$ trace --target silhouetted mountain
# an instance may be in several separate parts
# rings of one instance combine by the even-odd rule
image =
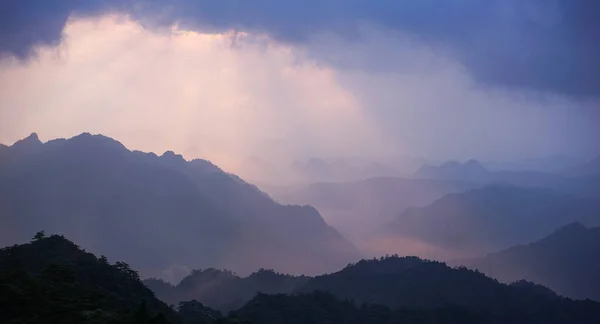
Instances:
[[[596,199],[577,198],[545,189],[524,188],[508,186],[490,186],[480,189],[476,189],[457,194],[450,194],[425,207],[408,209],[394,221],[381,231],[393,237],[408,237],[445,250],[453,257],[473,257],[539,239],[553,232],[556,228],[575,221],[591,226],[600,225],[600,200]]]
[[[139,281],[137,273],[125,263],[120,262],[110,265],[105,257],[98,258],[82,250],[75,244],[61,236],[43,237],[40,232],[31,243],[8,247],[0,250],[0,322],[5,323],[168,323],[167,319],[173,323],[181,322],[178,315],[165,304],[157,299],[152,292]]]
[[[573,167],[562,169],[561,174],[568,176],[574,176],[578,177],[587,176],[593,176],[597,177],[598,181],[600,181],[600,156],[589,161]]]
[[[475,323],[482,323],[482,318],[474,313],[455,306],[451,306],[433,310],[427,310],[405,309],[393,310],[388,307],[380,305],[363,304],[358,307],[351,301],[341,301],[331,294],[324,292],[314,292],[309,294],[293,295],[272,295],[260,294],[238,311],[233,312],[232,318],[237,318],[250,323],[289,324],[303,324],[307,323],[320,324],[375,324],[420,323],[424,324],[433,323],[441,324],[458,323],[464,324]]]
[[[196,300],[209,307],[217,309],[226,313],[239,308],[254,297],[257,293],[278,294],[288,294],[301,285],[308,281],[309,277],[285,275],[269,270],[261,270],[246,277],[240,277],[229,271],[212,269],[195,270],[178,284],[174,286],[159,279],[148,279],[143,282],[162,300],[171,304],[177,304],[181,301]]]
[[[314,278],[300,285],[294,295],[277,294],[273,295],[259,294],[228,317],[196,300],[178,302],[177,312],[157,300],[154,294],[140,282],[137,272],[121,261],[111,265],[105,257],[97,258],[61,236],[46,237],[41,232],[36,234],[32,243],[0,249],[0,322],[5,323],[114,323],[118,324],[149,323],[232,324],[236,323],[261,324],[327,323],[331,324],[396,323],[598,323],[600,319],[600,304],[592,301],[574,301],[560,297],[545,287],[522,281],[509,285],[502,284],[479,273],[465,268],[452,269],[441,263],[413,258],[388,257],[377,260],[364,260],[348,266],[339,272]],[[237,276],[225,271],[208,270],[196,272],[187,278],[201,289],[228,292],[226,283]],[[253,282],[272,282],[273,278],[291,279],[268,271],[260,271],[253,275]]]
[[[350,300],[359,304],[364,303],[381,304],[395,309],[402,308],[428,310],[438,310],[446,306],[459,307],[483,319],[475,323],[551,323],[555,321],[559,323],[594,323],[600,320],[600,304],[592,302],[576,302],[560,297],[547,288],[531,283],[522,281],[509,285],[502,284],[480,273],[463,268],[451,268],[442,263],[422,260],[415,257],[389,257],[376,260],[363,260],[336,273],[315,277],[295,292],[300,293],[310,293],[314,291],[326,291],[341,299]],[[254,302],[250,302],[246,307],[250,306]]]
[[[490,254],[483,258],[465,261],[466,265],[480,270],[489,275],[505,282],[509,282],[521,279],[531,280],[549,287],[561,294],[569,297],[582,299],[587,298],[600,300],[600,228],[587,228],[578,223],[572,223],[561,228],[542,240],[526,245],[516,246],[500,252]]]
[[[15,151],[21,153],[30,153],[35,151],[39,149],[43,144],[38,137],[37,133],[32,133],[27,137],[16,142],[10,147],[12,151]]]
[[[159,157],[152,153],[132,152],[115,140],[99,135],[82,134],[70,139],[53,140],[41,145],[35,134],[8,148],[8,155],[0,161],[0,224],[1,228],[0,245],[25,241],[29,234],[40,228],[68,235],[90,250],[114,258],[128,260],[146,276],[161,276],[163,270],[171,266],[184,265],[190,268],[221,267],[248,273],[259,268],[266,267],[293,273],[316,273],[334,269],[356,258],[355,249],[336,231],[327,225],[315,209],[308,206],[286,206],[275,203],[269,196],[234,175],[226,173],[206,160],[186,161],[179,155],[169,151]]]
[[[460,181],[455,181],[385,177],[386,178],[373,178],[361,181],[340,183],[317,183],[302,187],[275,197],[280,202],[315,206],[323,214],[327,221],[341,231],[345,236],[353,239],[357,245],[362,243],[362,248],[369,249],[367,239],[370,234],[401,213],[408,207],[424,206],[449,193],[456,193],[477,187],[481,185]]]
[[[195,300],[187,301],[178,303],[178,313],[182,319],[186,324],[223,324],[232,323],[222,316],[221,312],[217,311],[205,306],[201,303]]]
[[[471,160],[462,164],[454,161],[448,162],[440,166],[424,165],[414,174],[414,178],[431,179],[454,180],[459,180],[485,184],[497,183],[531,187],[542,187],[552,189],[570,194],[582,196],[600,197],[600,177],[583,177],[577,178],[567,177],[556,174],[547,173],[536,171],[490,171],[484,168],[481,163],[475,160]]]

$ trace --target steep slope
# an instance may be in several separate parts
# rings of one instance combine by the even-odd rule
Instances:
[[[257,293],[276,294],[288,294],[301,285],[308,281],[309,277],[285,275],[269,270],[261,270],[246,277],[240,277],[228,271],[212,269],[195,270],[178,284],[174,286],[159,279],[150,279],[144,280],[144,284],[154,291],[157,297],[171,304],[177,304],[182,301],[191,300],[196,300],[209,307],[217,309],[225,313],[239,308],[254,297]]]
[[[549,190],[506,186],[489,186],[457,194],[450,194],[425,207],[409,209],[382,230],[383,235],[394,237],[406,237],[445,249],[449,253],[449,257],[475,257],[509,247],[539,239],[553,232],[556,228],[575,221],[591,226],[600,225],[600,200],[577,198]]]
[[[531,280],[549,287],[559,293],[569,297],[581,299],[588,298],[600,300],[600,228],[587,228],[578,223],[572,223],[561,228],[542,240],[526,245],[516,246],[500,252],[490,254],[483,258],[476,259],[463,262],[467,266],[478,269],[488,275],[505,282],[510,282],[521,279]]]
[[[105,258],[97,258],[93,255],[82,250],[78,246],[61,236],[39,237],[31,243],[0,249],[0,322],[5,323],[166,323],[167,319],[173,323],[181,322],[178,315],[165,304],[157,299],[152,292],[139,281],[137,274],[127,264],[119,262],[111,266]]]
[[[440,166],[424,165],[413,175],[415,178],[428,179],[451,180],[460,180],[483,184],[508,184],[529,187],[540,187],[547,188],[569,194],[588,197],[600,197],[600,177],[593,176],[573,178],[551,173],[535,171],[490,171],[483,167],[481,163],[475,160],[470,160],[464,163],[453,161],[448,162]]]
[[[127,259],[146,276],[160,276],[164,270],[172,266],[182,265],[191,268],[220,267],[248,273],[259,268],[266,267],[288,272],[315,273],[334,269],[357,257],[354,250],[333,228],[328,226],[314,208],[279,205],[255,187],[203,160],[186,161],[180,156],[168,151],[161,156],[139,152],[131,152],[118,142],[100,135],[82,134],[67,140],[54,140],[42,144],[35,134],[10,146],[8,156],[0,162],[0,224],[3,230],[0,243],[7,244],[24,241],[27,236],[41,228],[68,235],[90,250],[113,258]]]
[[[600,304],[593,302],[575,302],[558,296],[547,288],[523,281],[508,285],[502,284],[479,273],[463,268],[453,269],[442,263],[421,260],[415,257],[401,258],[395,256],[376,260],[363,260],[336,273],[316,277],[295,292],[300,293],[310,293],[316,291],[328,292],[341,299],[351,300],[356,303],[370,303],[383,305],[395,309],[406,309],[437,310],[444,307],[458,307],[484,319],[476,322],[501,323],[595,323],[600,320]],[[292,305],[284,309],[293,309]]]

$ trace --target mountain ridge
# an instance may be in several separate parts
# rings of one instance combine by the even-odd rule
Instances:
[[[298,271],[318,273],[344,264],[357,257],[357,252],[337,231],[327,224],[313,207],[280,205],[259,189],[236,176],[227,173],[208,161],[199,159],[188,161],[170,151],[160,155],[129,150],[119,142],[108,137],[84,133],[69,139],[58,139],[39,144],[32,150],[17,150],[9,146],[7,156],[0,161],[0,206],[5,212],[0,219],[0,225],[14,230],[4,233],[0,243],[22,242],[37,227],[71,236],[91,250],[121,259],[128,259],[145,274],[158,276],[170,266],[183,265],[194,268],[223,267],[249,272],[266,267],[288,272]],[[165,241],[172,249],[160,245],[158,241]],[[296,261],[299,256],[307,261],[300,264]],[[148,251],[153,249],[157,252],[150,255]],[[169,233],[177,233],[177,237],[172,237]]]

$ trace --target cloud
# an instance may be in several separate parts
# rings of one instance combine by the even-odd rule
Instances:
[[[332,33],[345,39],[360,43],[365,35],[360,32],[362,26],[373,26],[390,31],[389,35],[406,34],[418,41],[429,45],[460,62],[475,79],[482,84],[565,95],[580,99],[600,97],[600,21],[600,3],[595,0],[455,0],[444,1],[424,0],[417,1],[403,0],[258,0],[250,1],[228,0],[145,0],[93,0],[89,1],[67,0],[5,0],[0,3],[0,52],[22,58],[30,57],[36,45],[55,45],[60,43],[67,20],[72,16],[85,17],[117,12],[127,14],[153,30],[169,29],[173,24],[185,29],[208,33],[234,30],[266,35],[282,43],[308,46],[315,37],[325,33]],[[371,61],[364,64],[354,64],[366,68],[378,66]],[[391,68],[382,60],[378,68],[386,70]]]
[[[71,19],[63,31],[64,40],[60,50],[40,48],[36,59],[24,64],[7,61],[0,65],[0,142],[8,144],[36,131],[44,139],[72,136],[82,132],[102,133],[122,141],[130,148],[160,153],[172,149],[188,158],[201,157],[209,159],[227,170],[255,179],[242,165],[250,156],[265,160],[273,177],[283,177],[272,166],[287,166],[292,160],[316,157],[359,156],[371,158],[402,154],[438,159],[507,159],[542,156],[560,152],[586,156],[600,153],[596,139],[600,134],[600,112],[595,107],[558,98],[536,98],[478,87],[459,63],[435,56],[427,46],[415,44],[408,37],[400,37],[392,43],[382,34],[351,46],[345,38],[325,34],[310,43],[310,53],[302,46],[285,45],[262,36],[238,34],[235,47],[231,47],[232,35],[189,32],[174,29],[168,33],[154,33],[125,17],[109,15],[99,19],[83,18]],[[370,70],[356,69],[351,65],[381,47],[390,53],[379,60],[397,58],[403,72],[374,73]],[[311,58],[322,53],[345,58],[342,69]]]
[[[338,84],[333,70],[316,66],[308,61],[298,62],[292,50],[288,47],[249,36],[237,35],[238,48],[231,48],[231,36],[223,34],[204,34],[175,30],[170,34],[156,34],[123,17],[107,16],[101,19],[70,20],[64,31],[66,50],[57,55],[50,49],[39,50],[38,58],[26,65],[14,63],[0,66],[0,137],[8,144],[30,132],[38,132],[43,139],[72,136],[82,132],[102,133],[122,141],[130,148],[161,153],[167,150],[183,153],[186,158],[206,157],[230,171],[236,171],[237,163],[254,154],[273,161],[289,161],[299,157],[332,153],[344,155],[359,151],[369,155],[384,151],[377,130],[368,121],[362,108],[356,102],[354,96]]]

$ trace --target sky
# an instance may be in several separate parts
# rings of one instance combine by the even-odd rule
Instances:
[[[233,172],[242,169],[245,161],[254,157],[278,163],[323,156],[380,156],[406,155],[438,160],[453,159],[511,160],[563,153],[588,158],[600,154],[600,3],[594,0],[420,0],[220,0],[92,0],[7,0],[0,2],[0,143],[9,144],[36,131],[43,141],[88,132],[111,136],[133,149],[161,153],[170,149],[189,158],[204,157]]]

